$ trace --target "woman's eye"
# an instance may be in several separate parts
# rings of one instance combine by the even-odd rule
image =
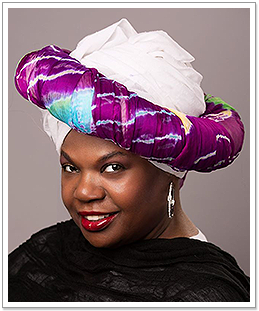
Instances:
[[[64,172],[73,173],[77,173],[78,171],[79,170],[75,167],[71,165],[65,164],[67,165],[62,165],[62,168]]]
[[[107,172],[110,173],[118,171],[122,169],[123,168],[122,165],[118,164],[110,164],[106,166],[103,170],[103,172]]]

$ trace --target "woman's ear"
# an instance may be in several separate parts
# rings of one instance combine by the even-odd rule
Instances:
[[[173,184],[174,189],[178,190],[180,187],[180,178],[176,177],[176,176],[169,173],[167,173],[168,177],[168,181],[169,183],[172,182]]]

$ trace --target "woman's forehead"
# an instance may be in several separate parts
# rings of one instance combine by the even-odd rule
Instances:
[[[61,154],[65,152],[67,154],[72,154],[79,157],[79,155],[89,156],[98,158],[107,155],[120,155],[130,157],[140,158],[139,156],[132,153],[117,146],[114,142],[103,139],[98,137],[92,136],[72,130],[65,139],[61,148]]]
[[[111,141],[106,140],[101,138],[82,133],[72,129],[68,134],[64,140],[62,146],[62,147],[66,148],[73,147],[78,147],[82,148],[83,147],[87,148],[91,146],[93,147],[95,146],[99,148],[118,148],[122,150],[124,150],[123,149],[119,147],[114,143]]]
[[[148,171],[153,170],[161,173],[162,171],[153,165],[147,160],[136,154],[126,150],[118,146],[111,141],[106,140],[98,137],[92,136],[72,130],[67,136],[62,145],[61,150],[61,156],[73,163],[77,163],[84,162],[85,164],[87,158],[88,165],[91,162],[100,164],[108,160],[115,159],[130,161],[131,165],[135,165],[138,167]],[[163,174],[167,174],[164,171]]]

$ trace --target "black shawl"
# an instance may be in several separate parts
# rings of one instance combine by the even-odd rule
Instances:
[[[34,302],[44,301],[49,302],[73,301],[104,302],[110,301],[125,302],[144,301],[169,302],[167,301],[184,302],[249,301],[249,279],[238,266],[234,258],[213,244],[186,238],[143,240],[115,249],[104,249],[96,248],[90,245],[74,222],[70,220],[42,230],[34,235],[27,241],[9,255],[9,302],[19,301]]]

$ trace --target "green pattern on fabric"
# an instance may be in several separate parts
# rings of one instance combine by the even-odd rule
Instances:
[[[220,98],[218,97],[214,97],[213,95],[209,94],[208,93],[205,97],[205,102],[213,102],[215,105],[222,104],[222,107],[227,110],[231,110],[236,111],[234,108],[225,102]]]

